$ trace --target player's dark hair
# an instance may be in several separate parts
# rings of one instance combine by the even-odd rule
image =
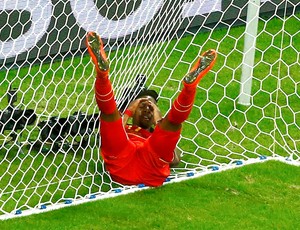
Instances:
[[[136,99],[143,97],[148,96],[152,97],[157,103],[158,101],[158,95],[156,91],[154,90],[145,89],[143,90],[137,95]]]

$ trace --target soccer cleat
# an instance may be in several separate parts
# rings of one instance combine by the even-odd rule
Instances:
[[[187,75],[183,78],[184,85],[189,86],[197,86],[200,81],[214,65],[217,57],[217,54],[215,50],[211,49],[202,54],[196,63]]]
[[[99,35],[94,32],[88,32],[87,36],[86,37],[86,43],[88,50],[89,53],[96,68],[97,72],[105,72],[109,70],[109,63],[103,47],[103,43],[102,40]]]

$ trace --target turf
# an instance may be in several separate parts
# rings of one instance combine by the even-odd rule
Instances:
[[[299,201],[300,197],[300,183],[299,178],[300,168],[275,161],[254,164],[219,173],[210,174],[202,177],[168,185],[158,188],[145,190],[124,196],[97,201],[45,213],[12,219],[0,222],[0,229],[100,229],[297,229],[300,225],[299,217],[300,213]]]

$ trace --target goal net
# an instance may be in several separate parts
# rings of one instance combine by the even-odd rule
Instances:
[[[101,0],[59,1],[41,0],[5,0],[0,3],[0,218],[7,218],[75,203],[143,188],[143,185],[125,186],[112,181],[105,169],[99,153],[99,113],[94,98],[93,86],[95,78],[95,72],[84,42],[87,31],[96,31],[103,39],[111,65],[110,78],[113,85],[118,106],[122,109],[135,94],[146,87],[157,91],[159,98],[158,104],[165,115],[182,87],[182,79],[202,52],[212,48],[218,52],[218,58],[214,67],[201,82],[198,87],[196,101],[189,119],[184,123],[182,135],[178,144],[182,160],[178,167],[174,168],[168,180],[186,178],[197,173],[215,171],[223,167],[241,165],[247,162],[258,161],[268,158],[281,158],[299,165],[300,153],[300,5],[299,0],[217,0],[213,1],[205,0],[117,0],[111,1]]]

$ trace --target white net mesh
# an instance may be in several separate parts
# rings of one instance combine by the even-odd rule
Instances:
[[[102,36],[111,66],[111,76],[118,104],[121,105],[129,89],[135,89],[136,79],[140,74],[147,76],[145,85],[159,93],[159,106],[165,115],[181,87],[181,81],[201,52],[211,48],[217,49],[218,59],[214,68],[203,80],[199,86],[195,104],[190,117],[183,127],[182,136],[178,145],[182,152],[182,163],[171,172],[175,175],[230,164],[237,161],[270,156],[281,156],[299,162],[300,154],[300,64],[299,60],[300,24],[299,1],[261,1],[256,35],[250,34],[247,27],[255,18],[247,19],[248,1],[214,1],[200,0],[190,1],[134,0],[96,1],[89,0],[75,1],[31,1],[14,1],[0,1],[0,140],[0,215],[19,213],[24,210],[46,207],[51,204],[68,203],[76,199],[115,192],[124,187],[111,181],[104,169],[99,153],[98,126],[98,112],[94,99],[94,68],[86,51],[84,40],[86,31],[95,31]],[[251,87],[248,106],[238,103],[242,94],[241,88],[249,83]],[[251,46],[255,51],[252,67],[246,60],[245,41],[250,42],[255,40]],[[242,71],[248,67],[252,72],[245,84],[241,84]]]

